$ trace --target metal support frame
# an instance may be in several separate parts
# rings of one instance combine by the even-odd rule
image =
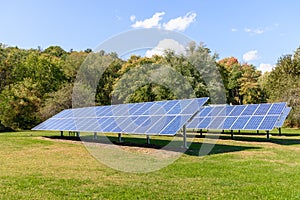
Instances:
[[[186,125],[184,125],[183,128],[183,148],[187,149],[187,145],[186,134]]]
[[[259,130],[257,130],[257,134],[259,134]]]
[[[65,136],[63,135],[63,131],[60,131],[61,135],[61,137]]]
[[[121,138],[122,134],[120,133],[118,133],[118,142],[122,142],[122,136]]]
[[[231,135],[231,139],[233,139],[233,130],[230,131]]]
[[[98,136],[97,138],[97,132],[94,132],[93,139],[96,140],[97,140]]]
[[[76,132],[76,137],[80,137],[80,132]]]
[[[200,129],[200,137],[203,137],[203,131],[204,130]]]
[[[222,134],[224,134],[225,130],[224,132],[224,128],[222,131]]]
[[[267,140],[270,140],[270,137],[269,130],[266,131],[267,135]]]
[[[149,145],[150,143],[150,136],[148,135],[146,135],[147,144]]]
[[[238,134],[240,134],[240,130],[238,130]]]
[[[282,136],[281,128],[278,128],[279,134],[279,136]]]

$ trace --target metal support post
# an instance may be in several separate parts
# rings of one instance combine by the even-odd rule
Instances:
[[[231,130],[231,139],[233,139],[233,130]]]
[[[187,149],[187,145],[186,136],[186,125],[184,125],[183,128],[183,148]]]
[[[146,136],[147,142],[148,146],[150,143],[150,136],[148,135]]]
[[[200,129],[200,137],[203,137],[203,131],[204,130]]]
[[[257,130],[257,134],[259,134],[259,130]]]
[[[269,130],[266,131],[267,135],[267,140],[270,140],[270,137]]]
[[[279,136],[282,136],[281,129],[282,128],[278,128],[279,134]]]
[[[97,140],[97,132],[94,132],[94,138],[93,136],[94,140]]]
[[[61,133],[61,137],[65,136],[63,135],[63,131],[59,132]]]
[[[76,137],[80,137],[80,132],[76,132]]]
[[[121,133],[118,133],[118,142],[122,142]]]

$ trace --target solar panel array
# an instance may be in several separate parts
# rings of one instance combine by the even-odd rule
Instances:
[[[286,103],[275,103],[271,104],[257,104],[241,105],[231,106],[227,105],[217,106],[210,106],[202,107],[199,113],[191,122],[187,124],[187,128],[209,129],[222,130],[272,130],[275,126],[282,114],[284,109],[286,108]]]
[[[291,110],[291,107],[286,107],[283,112],[280,118],[278,119],[280,120],[276,123],[275,127],[277,128],[281,128],[283,126],[284,122]]]
[[[67,131],[90,132],[101,132],[124,133],[156,135],[174,135],[190,120],[192,116],[196,114],[202,105],[204,105],[208,98],[196,98],[192,99],[176,100],[150,102],[114,105],[110,106],[102,106],[82,108],[70,109],[64,110],[35,127],[31,130],[50,130]]]

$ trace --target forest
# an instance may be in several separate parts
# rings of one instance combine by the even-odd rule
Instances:
[[[173,51],[167,49],[162,56],[143,57],[138,55],[132,55],[126,59],[122,58],[114,52],[94,52],[90,49],[79,51],[66,51],[59,46],[51,46],[45,49],[38,48],[34,49],[23,49],[0,44],[0,116],[1,126],[15,130],[25,130],[33,127],[44,120],[65,109],[73,107],[72,102],[75,82],[79,79],[88,80],[98,72],[97,65],[92,64],[85,68],[81,68],[83,63],[87,64],[91,60],[108,63],[99,80],[89,82],[86,88],[92,85],[96,88],[92,99],[95,105],[109,105],[113,103],[150,101],[180,98],[180,92],[157,83],[140,83],[138,87],[131,88],[129,83],[120,84],[124,78],[133,82],[147,79],[149,72],[156,70],[162,65],[167,65],[187,80],[193,91],[194,97],[203,97],[212,95],[209,91],[214,85],[207,82],[205,78],[213,73],[204,69],[199,71],[193,61],[198,59],[211,60],[216,67],[224,88],[224,102],[235,105],[244,104],[274,102],[286,102],[293,108],[286,122],[287,127],[300,127],[300,47],[289,54],[284,53],[277,61],[272,71],[263,74],[253,65],[240,62],[236,57],[220,58],[208,48],[202,44],[191,43],[184,54],[177,54]],[[175,88],[180,88],[180,80],[173,80],[167,84],[173,84]],[[84,70],[85,77],[78,76],[78,72],[82,72]],[[129,73],[139,68],[140,73]],[[114,95],[116,98],[113,102]]]

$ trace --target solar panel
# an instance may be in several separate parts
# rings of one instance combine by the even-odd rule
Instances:
[[[271,104],[260,104],[255,113],[253,114],[256,115],[266,115],[268,112],[271,106]]]
[[[261,123],[259,128],[257,129],[262,130],[272,130],[274,127],[279,118],[279,116],[265,116],[265,117]]]
[[[246,130],[258,130],[259,126],[262,121],[264,117],[262,116],[252,116],[244,128]]]
[[[237,116],[241,115],[241,114],[246,107],[245,105],[236,105],[238,106],[234,106],[234,108],[229,115],[230,116]]]
[[[104,132],[123,133],[144,134],[173,135],[177,133],[208,99],[209,98],[193,98],[195,99],[174,100],[151,102],[139,103],[123,104],[108,106],[89,107],[85,108],[68,109],[61,112],[35,127],[31,130],[49,130],[93,132]]]
[[[256,104],[242,105],[238,105],[230,106],[232,105],[216,106],[208,106],[201,108],[199,114],[188,124],[186,128],[212,129],[223,130],[272,130],[276,124],[284,109],[285,109],[286,103],[274,103],[272,104],[268,103],[266,104]]]
[[[283,112],[275,126],[277,128],[281,128],[283,125],[285,120],[290,112],[292,108],[290,107],[285,107]]]
[[[272,105],[268,113],[268,115],[272,115],[281,114],[285,108],[286,107],[286,103],[276,103],[272,104]]]
[[[230,129],[233,130],[243,130],[243,129],[245,125],[248,121],[250,118],[250,116],[242,116],[238,118],[237,119],[234,123]]]

